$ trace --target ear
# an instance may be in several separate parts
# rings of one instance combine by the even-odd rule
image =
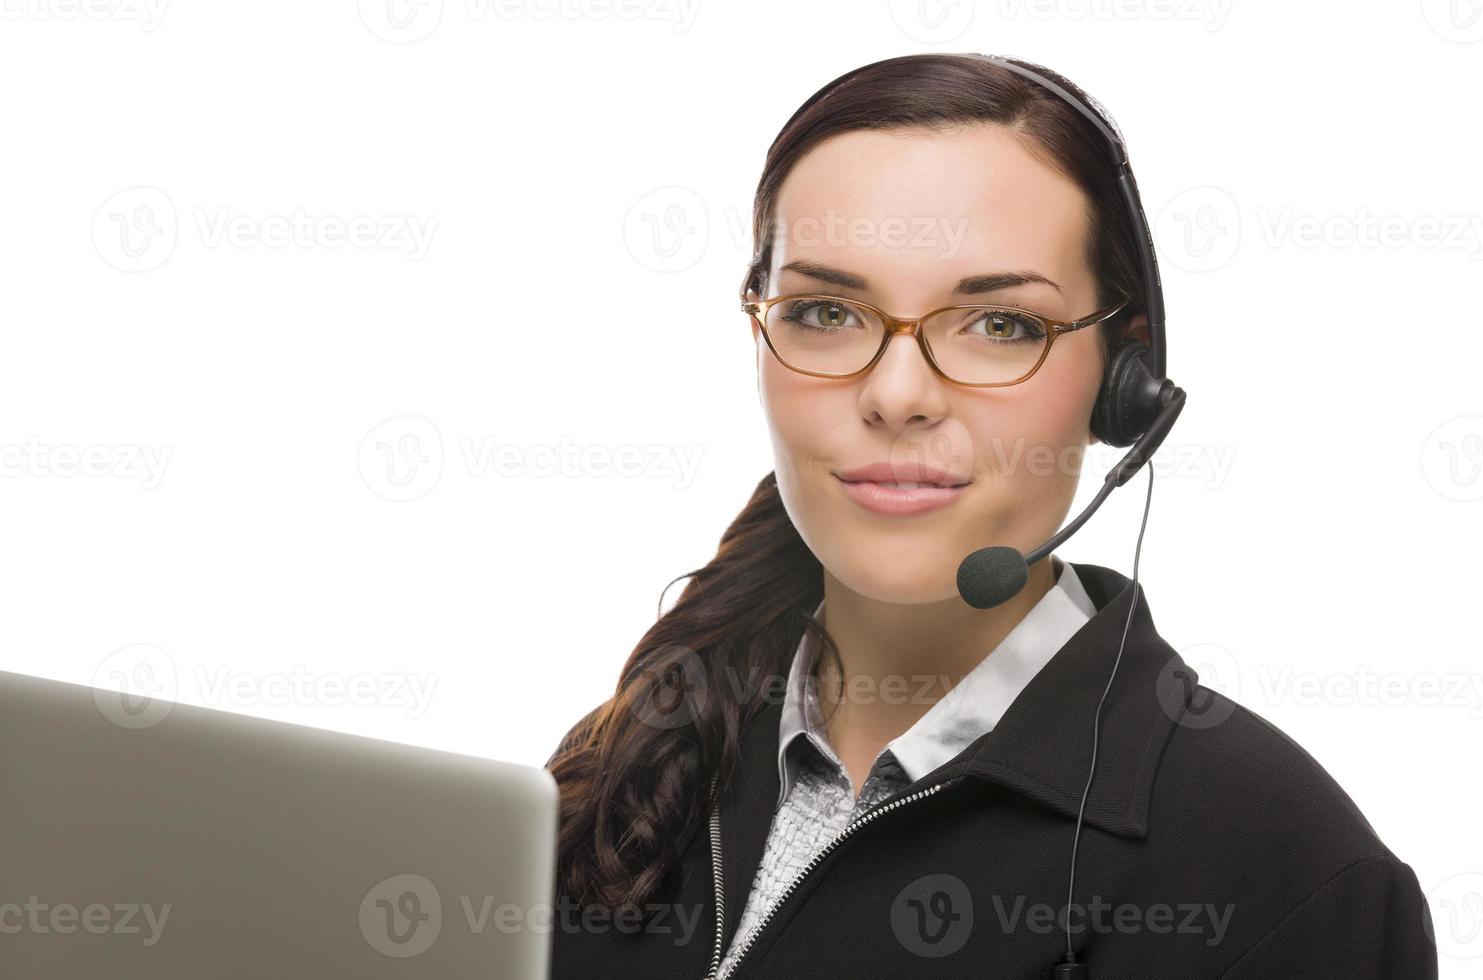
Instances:
[[[1151,337],[1148,327],[1148,318],[1146,314],[1139,312],[1123,329],[1119,342],[1132,339],[1141,341],[1145,344],[1151,344]],[[1102,441],[1091,432],[1089,426],[1086,445],[1093,445]]]
[[[1146,344],[1151,344],[1151,338],[1148,328],[1148,318],[1146,313],[1138,313],[1124,330],[1124,339],[1137,339]]]

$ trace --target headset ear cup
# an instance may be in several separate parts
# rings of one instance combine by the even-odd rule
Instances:
[[[1152,405],[1145,404],[1150,375],[1144,358],[1150,348],[1141,340],[1126,340],[1117,347],[1109,360],[1092,414],[1091,431],[1103,443],[1116,447],[1130,446],[1142,434],[1158,407],[1156,399]]]

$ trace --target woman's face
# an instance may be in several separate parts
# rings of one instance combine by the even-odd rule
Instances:
[[[913,604],[956,598],[956,569],[964,555],[995,543],[1028,552],[1057,531],[1072,503],[1103,365],[1098,326],[1059,336],[1041,368],[1026,382],[999,388],[965,388],[935,374],[912,337],[897,335],[869,372],[847,380],[812,377],[787,369],[769,352],[754,322],[760,396],[770,429],[780,494],[792,521],[828,573],[854,592],[878,601]],[[895,316],[917,316],[940,307],[966,303],[1010,304],[1068,322],[1096,312],[1095,280],[1083,254],[1088,225],[1086,198],[1077,185],[1036,158],[1001,125],[979,124],[944,132],[910,129],[849,132],[830,137],[801,158],[780,188],[774,221],[777,228],[766,296],[811,292],[861,300]],[[875,463],[927,463],[968,482],[944,507],[907,515],[879,513],[857,502],[837,474]],[[983,291],[959,292],[961,280],[1007,274],[1044,278]]]

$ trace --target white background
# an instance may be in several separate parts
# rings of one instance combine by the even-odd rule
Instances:
[[[748,322],[734,302],[750,243],[748,210],[767,145],[800,101],[861,63],[918,51],[984,51],[1025,57],[1063,71],[1107,105],[1126,136],[1163,263],[1173,375],[1190,402],[1160,456],[1141,574],[1158,630],[1215,686],[1287,730],[1337,778],[1429,893],[1448,976],[1483,965],[1483,847],[1478,838],[1480,731],[1479,557],[1483,555],[1483,216],[1476,95],[1483,86],[1483,12],[1474,0],[1386,3],[964,3],[458,2],[209,3],[166,0],[0,0],[4,157],[0,205],[0,605],[4,669],[87,683],[154,683],[181,701],[539,765],[573,721],[606,697],[673,578],[703,564],[772,461],[757,395]],[[1138,475],[1058,555],[1130,573],[1146,477]],[[1092,453],[1077,511],[1114,457]],[[370,699],[337,694],[334,684],[370,685]],[[365,222],[369,242],[336,232]]]

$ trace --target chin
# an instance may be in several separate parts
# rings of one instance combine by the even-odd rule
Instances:
[[[958,564],[964,556],[945,552],[928,560],[920,558],[905,562],[888,555],[864,557],[853,553],[838,563],[824,562],[825,566],[840,583],[853,592],[873,601],[903,605],[915,605],[939,602],[957,596],[956,573]]]

